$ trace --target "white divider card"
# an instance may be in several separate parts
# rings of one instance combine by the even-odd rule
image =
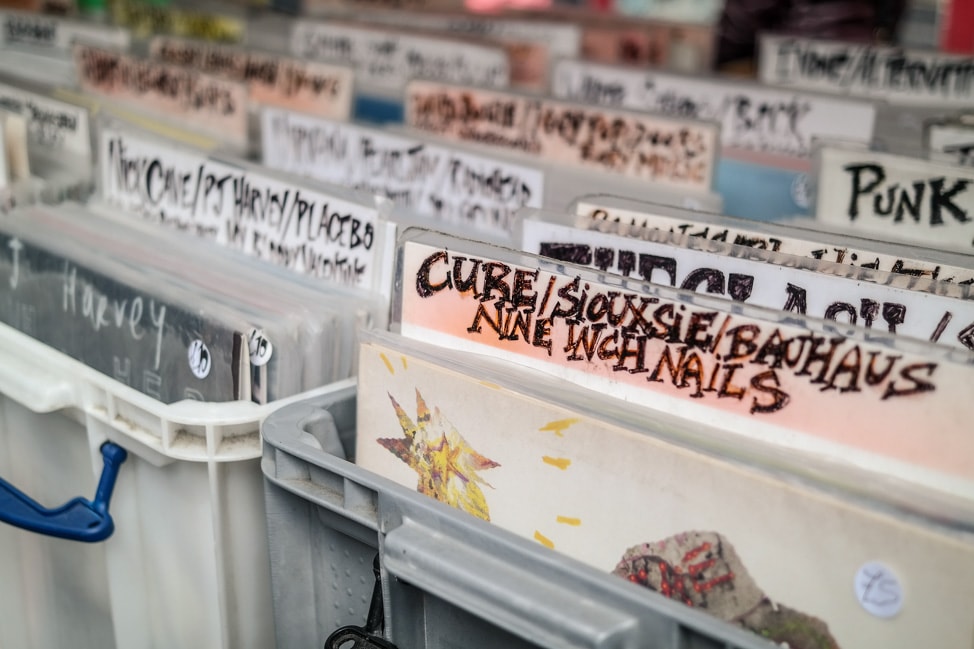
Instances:
[[[887,238],[974,253],[974,169],[903,156],[835,146],[823,146],[818,152],[816,218],[823,223],[853,229],[881,239]]]
[[[410,230],[400,241],[401,293],[397,298],[402,335],[442,347],[509,360],[590,389],[722,430],[731,438],[738,436],[900,480],[966,501],[968,513],[974,493],[974,436],[970,436],[969,386],[974,374],[974,355],[912,340],[773,311],[599,273],[530,255]]]
[[[927,124],[925,134],[926,145],[930,152],[933,159],[943,158],[948,161],[967,166],[974,166],[974,118],[968,117],[962,119],[950,120]]]
[[[449,147],[348,123],[331,122],[281,110],[265,109],[261,117],[263,163],[269,167],[361,190],[389,199],[398,207],[420,217],[430,217],[441,223],[457,225],[495,240],[510,240],[515,210],[524,207],[541,207],[545,191],[545,175],[536,168],[453,149]]]
[[[788,225],[747,220],[600,196],[581,197],[575,204],[576,227],[586,230],[597,230],[633,238],[648,238],[658,231],[813,259],[920,278],[968,285],[974,283],[974,257],[914,246],[891,244],[870,239]]]
[[[868,142],[872,137],[876,116],[876,107],[868,102],[826,96],[744,82],[679,75],[629,67],[613,66],[577,60],[563,60],[556,63],[552,78],[552,94],[558,98],[717,122],[721,124],[722,155],[740,157],[744,151],[752,154],[747,158],[765,161],[771,156],[806,159],[812,155],[812,138],[826,137]]]
[[[214,136],[237,147],[245,147],[248,139],[247,120],[247,88],[242,84],[189,69],[154,61],[134,58],[119,52],[87,46],[76,46],[75,61],[80,88],[84,91],[142,110],[175,123],[182,127]]]
[[[221,244],[288,269],[335,283],[389,294],[395,234],[393,225],[381,218],[377,207],[352,195],[340,196],[342,192],[309,186],[248,165],[209,158],[203,153],[178,148],[170,143],[118,127],[106,126],[100,136],[101,198],[108,205]]]
[[[722,146],[716,185],[724,200],[724,210],[737,216],[766,220],[776,219],[785,215],[806,214],[809,208],[808,173],[811,169],[812,142],[815,138],[828,137],[867,142],[872,138],[877,116],[877,107],[868,102],[760,85],[699,77],[684,76],[628,67],[618,67],[582,61],[564,60],[557,64],[553,77],[553,94],[562,98],[680,117],[715,121],[721,124]]]
[[[974,304],[969,287],[953,285],[950,296],[936,294],[949,286],[925,280],[805,259],[800,262],[795,256],[688,237],[674,246],[666,232],[653,239],[636,239],[526,218],[522,223],[521,248],[527,252],[640,280],[713,295],[743,303],[909,336],[962,349],[974,350]]]
[[[62,52],[69,56],[72,45],[81,43],[110,48],[129,49],[132,37],[126,29],[68,19],[64,17],[16,11],[2,10],[0,14],[0,46],[27,46]]]
[[[292,53],[302,58],[348,65],[353,68],[356,82],[361,86],[399,92],[410,78],[427,78],[456,83],[494,87],[505,87],[509,81],[509,62],[502,48],[427,35],[410,34],[399,31],[358,26],[345,23],[296,20],[291,35]]]
[[[624,176],[693,191],[708,192],[713,185],[721,128],[714,123],[651,115],[559,101],[521,94],[465,87],[426,81],[411,81],[406,90],[406,124],[410,127],[452,139],[491,146],[537,157],[552,163],[606,171]]]
[[[886,100],[892,103],[947,106],[970,106],[974,99],[974,58],[936,52],[775,35],[762,35],[760,39],[759,78],[764,83],[789,86]]]
[[[165,63],[193,68],[207,73],[220,75],[247,85],[252,104],[278,106],[332,119],[347,120],[351,111],[353,78],[351,69],[323,63],[306,61],[234,47],[175,37],[159,36],[152,40],[150,46],[151,56]]]
[[[10,85],[0,84],[0,109],[20,115],[26,120],[28,146],[32,153],[39,152],[49,158],[54,158],[66,155],[88,161],[92,159],[91,136],[88,111],[81,107],[54,99],[38,92],[29,91]],[[79,169],[79,173],[90,173],[90,170]]]

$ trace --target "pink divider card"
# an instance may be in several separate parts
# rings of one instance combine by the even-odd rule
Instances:
[[[406,89],[406,125],[449,138],[495,147],[542,158],[552,163],[599,170],[688,190],[707,191],[713,186],[720,135],[719,124],[571,103],[506,92],[413,80]]]
[[[178,121],[182,127],[206,133],[238,146],[246,145],[247,139],[247,90],[244,85],[194,70],[149,60],[142,60],[115,51],[79,45],[75,50],[75,61],[81,90],[134,107],[168,120]]]
[[[353,76],[349,68],[247,50],[235,47],[182,38],[161,36],[153,39],[150,47],[153,58],[165,63],[190,67],[208,73],[224,76],[230,80],[246,84],[250,98],[255,104],[271,106],[298,111],[324,118],[340,120],[348,119],[351,111]]]
[[[507,253],[500,248],[460,246],[433,235],[418,235],[402,244],[401,330],[404,335],[455,349],[496,356],[541,370],[553,376],[748,438],[858,466],[969,499],[974,495],[974,436],[970,435],[971,408],[964,394],[974,374],[970,352],[951,353],[929,344],[897,339],[878,332],[867,336],[849,327],[625,280],[559,266],[535,256]]]

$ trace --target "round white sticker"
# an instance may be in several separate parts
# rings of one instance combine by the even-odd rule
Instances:
[[[261,366],[267,363],[270,359],[273,352],[273,348],[270,342],[265,336],[262,330],[253,329],[250,334],[248,341],[251,364],[255,366]]]
[[[874,616],[882,618],[890,618],[898,614],[902,608],[904,599],[903,587],[899,579],[890,567],[878,561],[870,561],[860,567],[855,576],[854,586],[857,599],[864,609]]]
[[[196,378],[203,379],[207,377],[211,368],[211,359],[209,350],[203,341],[196,339],[190,345],[188,351],[188,355],[189,367]]]

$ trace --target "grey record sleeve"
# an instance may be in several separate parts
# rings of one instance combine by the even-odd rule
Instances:
[[[186,399],[217,402],[250,399],[249,384],[240,374],[249,370],[245,334],[207,317],[203,310],[194,310],[157,296],[150,287],[117,279],[103,269],[90,266],[35,242],[7,232],[0,232],[0,318],[3,322],[98,371],[167,404]]]

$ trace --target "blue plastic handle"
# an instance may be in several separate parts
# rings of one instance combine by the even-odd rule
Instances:
[[[120,466],[126,459],[127,451],[110,441],[100,446],[104,464],[93,502],[79,496],[61,506],[51,509],[45,508],[0,477],[0,521],[40,534],[82,542],[98,542],[107,539],[114,532],[114,522],[108,511],[110,501]]]

